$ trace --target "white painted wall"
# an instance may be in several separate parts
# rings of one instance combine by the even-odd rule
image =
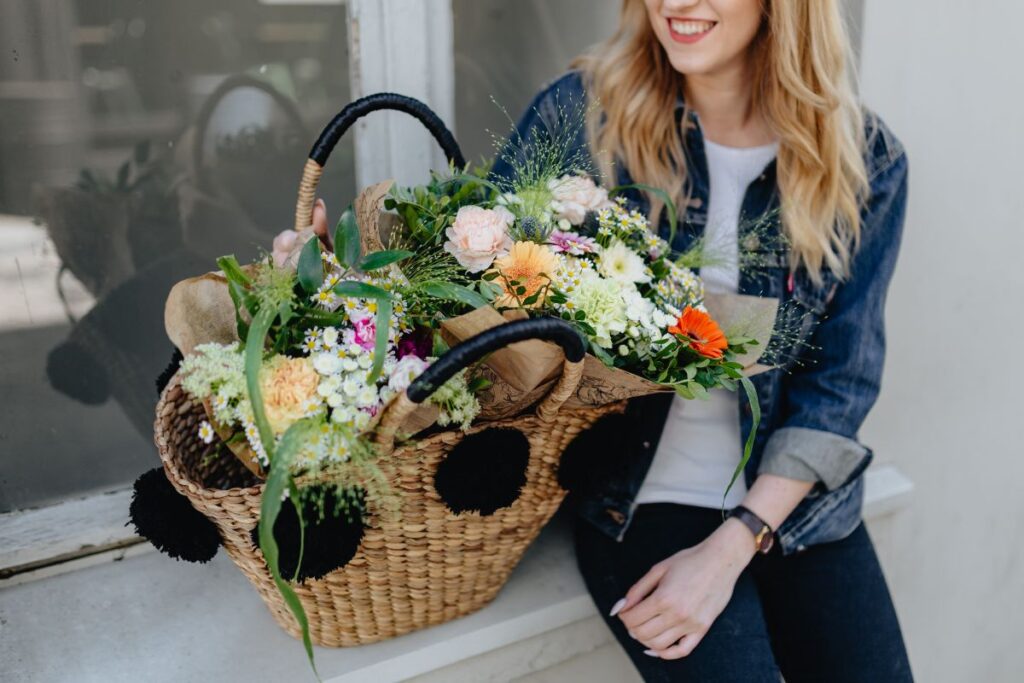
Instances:
[[[1018,350],[1024,337],[1024,80],[1024,44],[1018,28],[1024,21],[1024,4],[1008,0],[969,4],[932,0],[866,0],[862,52],[862,91],[865,101],[883,116],[907,147],[910,161],[910,204],[905,239],[888,306],[889,352],[882,395],[861,436],[883,459],[896,462],[917,484],[912,507],[872,527],[905,631],[917,680],[939,683],[1020,681],[1024,675],[1024,452],[1021,436],[1024,376]]]

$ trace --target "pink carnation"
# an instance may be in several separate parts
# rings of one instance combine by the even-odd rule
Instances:
[[[471,273],[481,272],[489,267],[497,257],[507,254],[513,243],[507,233],[514,220],[514,216],[505,208],[486,209],[478,206],[466,206],[461,208],[457,214],[452,226],[446,229],[447,240],[444,245],[444,249],[453,255],[459,263]]]
[[[373,350],[375,346],[376,329],[374,320],[368,317],[354,322],[354,328],[353,341],[365,350]]]

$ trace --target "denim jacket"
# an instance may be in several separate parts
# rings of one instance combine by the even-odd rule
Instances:
[[[739,293],[778,298],[787,320],[786,348],[777,349],[775,356],[790,359],[780,367],[753,377],[762,413],[745,477],[749,486],[760,472],[814,483],[814,488],[780,527],[776,539],[786,555],[812,545],[844,538],[859,525],[863,496],[863,475],[873,453],[857,440],[858,430],[878,395],[884,355],[884,303],[900,245],[907,195],[907,160],[901,145],[878,117],[866,111],[867,137],[865,160],[871,190],[862,210],[861,241],[845,280],[827,271],[817,285],[802,268],[791,273],[787,251],[775,237],[781,232],[775,161],[745,190],[740,221],[760,218],[761,226],[754,244],[744,243],[744,250],[756,252],[757,269],[742,269]],[[636,506],[635,499],[653,459],[673,395],[661,394],[632,400],[627,407],[629,433],[619,434],[609,471],[586,491],[573,493],[580,514],[607,535],[622,540]],[[685,115],[685,154],[691,187],[689,206],[682,207],[673,248],[683,251],[703,233],[709,193],[708,174],[701,128],[696,114],[687,110],[680,97],[674,113],[681,126]],[[524,141],[562,124],[560,118],[586,100],[580,74],[571,71],[540,92],[516,127]],[[739,397],[742,437],[745,441],[752,428],[751,410],[744,397]],[[629,190],[626,195],[641,211],[647,208],[643,194]],[[584,130],[579,130],[573,150],[589,154]],[[506,177],[513,172],[506,161],[498,160],[492,173]],[[617,168],[617,185],[632,184],[627,168]],[[658,232],[668,238],[668,218],[663,218]]]

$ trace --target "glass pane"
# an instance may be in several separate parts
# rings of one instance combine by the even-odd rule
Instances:
[[[291,226],[296,191],[305,155],[322,124],[349,100],[345,10],[341,2],[278,0],[4,0],[0,5],[0,227],[0,374],[5,394],[0,420],[0,511],[42,505],[71,496],[121,487],[158,462],[152,440],[155,379],[171,358],[172,348],[163,331],[163,302],[174,281],[213,269],[215,257],[228,253],[251,259],[281,230]],[[335,212],[355,191],[351,140],[340,145],[326,171],[322,195]]]
[[[589,46],[610,36],[617,24],[620,2],[615,0],[453,0],[454,22],[457,137],[467,158],[474,161],[493,156],[494,150],[491,133],[504,137],[513,125],[491,98],[514,119],[518,118],[542,85],[566,71],[571,60]]]

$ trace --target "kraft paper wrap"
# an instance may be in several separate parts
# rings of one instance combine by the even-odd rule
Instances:
[[[481,419],[496,419],[518,415],[541,399],[553,385],[565,357],[558,345],[540,340],[514,344],[489,356],[478,373],[492,381],[491,387],[477,395],[481,405]],[[727,334],[757,340],[747,354],[737,359],[745,368],[744,375],[751,376],[771,368],[756,362],[762,354],[773,330],[778,307],[778,299],[741,295],[709,295],[704,300],[709,313]],[[585,357],[583,376],[575,393],[565,404],[569,407],[599,406],[626,399],[673,390],[621,369],[609,367],[590,353]],[[480,332],[513,319],[527,316],[523,311],[506,311],[504,315],[491,308],[483,308],[442,323],[442,336],[452,346]]]

